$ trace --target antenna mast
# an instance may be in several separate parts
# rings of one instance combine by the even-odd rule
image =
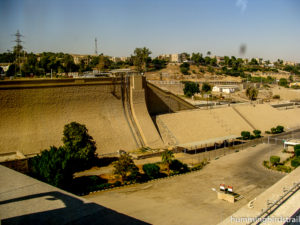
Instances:
[[[98,55],[97,42],[97,38],[95,38],[95,55]]]

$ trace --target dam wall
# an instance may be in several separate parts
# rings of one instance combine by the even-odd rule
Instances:
[[[130,76],[130,94],[131,98],[130,101],[134,119],[141,135],[145,146],[150,146],[154,148],[158,148],[164,146],[163,142],[150,116],[147,107],[145,99],[145,85],[146,83],[144,77],[138,75],[134,76]]]
[[[130,124],[124,110],[124,103],[122,100],[122,94],[121,83],[119,79],[106,78],[108,79],[82,79],[78,80],[74,79],[42,81],[18,81],[0,82],[0,153],[20,151],[24,154],[38,153],[42,150],[47,149],[53,145],[57,146],[62,145],[63,129],[65,124],[75,121],[86,125],[89,133],[97,143],[97,154],[103,154],[115,152],[120,149],[127,150],[134,150],[141,146],[137,142]]]
[[[146,98],[148,109],[149,112],[151,116],[156,115],[175,112],[191,109],[195,109],[197,108],[190,103],[177,96],[170,92],[162,89],[148,82],[147,81],[146,88]]]

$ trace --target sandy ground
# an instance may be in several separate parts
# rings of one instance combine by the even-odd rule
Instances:
[[[217,224],[237,210],[284,176],[283,174],[266,170],[262,165],[262,161],[270,156],[270,154],[277,154],[282,150],[282,146],[269,145],[263,144],[258,146],[249,148],[243,151],[225,156],[217,160],[213,161],[202,170],[184,175],[167,179],[136,185],[126,188],[109,191],[94,193],[87,196],[85,198],[125,214],[149,223],[154,224]],[[222,183],[229,185],[233,185],[235,191],[245,197],[234,204],[217,199],[216,194],[211,188],[217,188]]]

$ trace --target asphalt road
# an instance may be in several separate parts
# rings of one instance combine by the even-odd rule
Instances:
[[[283,148],[281,145],[273,145],[261,144],[236,153],[230,154],[213,161],[202,170],[184,175],[143,184],[139,184],[129,187],[110,191],[98,192],[85,197],[88,199],[112,209],[146,222],[154,224],[217,224],[254,198],[275,183],[285,175],[274,171],[269,171],[262,166],[262,161],[268,159],[270,155],[279,154]],[[244,197],[242,199],[233,204],[217,199],[217,194],[211,188],[218,188],[221,183],[233,186],[235,191]],[[300,131],[297,135],[300,135]]]

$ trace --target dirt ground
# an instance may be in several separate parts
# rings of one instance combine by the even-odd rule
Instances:
[[[284,176],[284,174],[267,170],[262,165],[262,161],[266,159],[271,155],[278,154],[282,151],[282,146],[262,144],[255,147],[251,147],[245,150],[222,157],[218,160],[214,160],[202,170],[184,175],[137,185],[110,191],[105,191],[91,194],[85,197],[85,198],[117,211],[144,221],[153,224],[217,224],[254,198],[276,182]],[[218,188],[221,183],[233,186],[235,192],[243,196],[242,199],[233,204],[217,199],[217,194],[211,188]]]

